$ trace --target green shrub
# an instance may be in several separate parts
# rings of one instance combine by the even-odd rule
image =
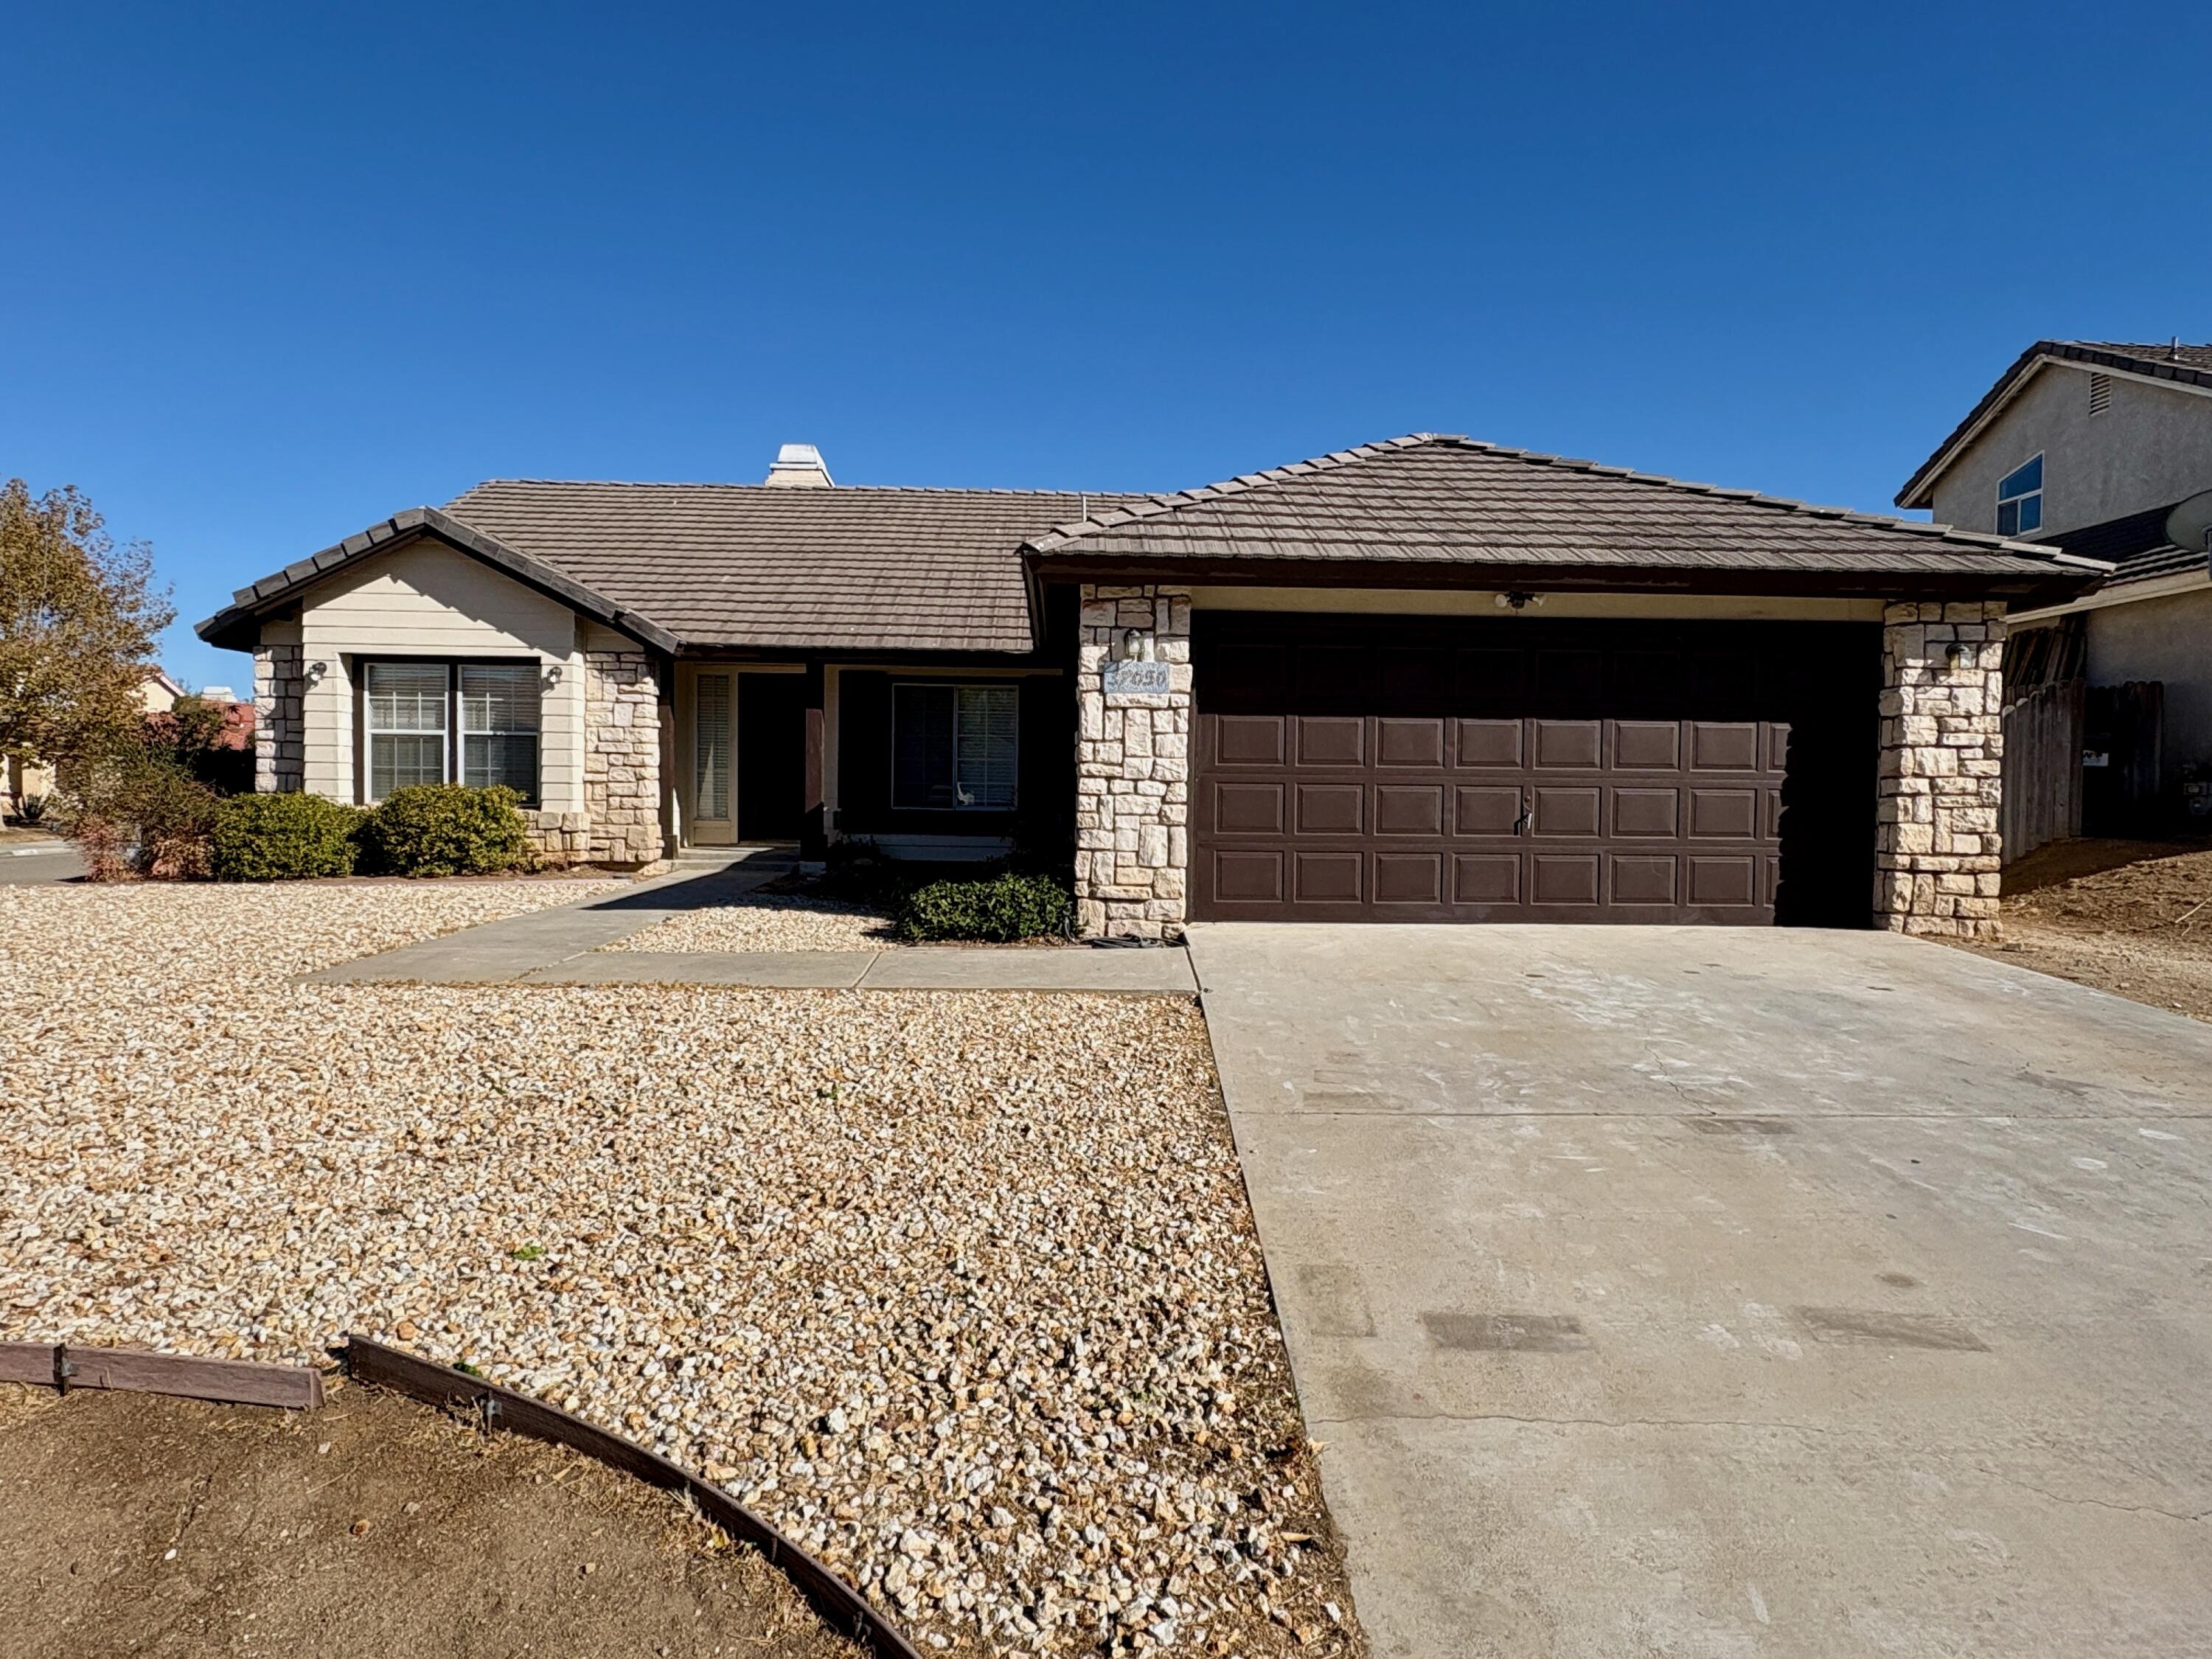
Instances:
[[[1008,874],[985,880],[948,880],[921,886],[905,896],[894,924],[898,937],[909,940],[978,940],[999,942],[1068,933],[1075,911],[1072,893],[1052,878]]]
[[[526,824],[517,807],[520,795],[505,786],[479,788],[454,785],[422,785],[398,789],[369,814],[363,841],[379,869],[406,877],[492,873],[532,867],[536,861]]]
[[[364,815],[357,809],[308,793],[237,794],[219,803],[213,835],[212,870],[217,880],[264,881],[349,875],[354,869],[358,848],[356,840]]]

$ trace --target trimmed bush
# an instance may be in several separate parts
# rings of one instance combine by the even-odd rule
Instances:
[[[306,793],[234,795],[219,804],[213,833],[212,870],[217,880],[264,881],[348,875],[354,870],[363,814],[357,809]]]
[[[911,941],[1006,941],[1068,933],[1075,914],[1073,896],[1063,884],[1048,877],[1009,874],[990,879],[941,881],[915,889],[902,902],[894,926],[898,937]]]
[[[404,877],[494,873],[533,867],[537,860],[526,823],[518,809],[520,794],[505,786],[479,788],[454,785],[422,785],[398,789],[369,814],[363,839],[379,869]]]

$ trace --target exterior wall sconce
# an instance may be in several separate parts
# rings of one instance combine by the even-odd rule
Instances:
[[[1518,590],[1508,590],[1496,594],[1494,602],[1498,608],[1518,612],[1532,607],[1541,608],[1545,603],[1545,595]]]
[[[1947,646],[1945,651],[1945,659],[1948,668],[1955,672],[1969,665],[1974,654],[1972,647],[1965,643],[1954,641]]]
[[[563,665],[557,662],[549,662],[544,666],[543,684],[547,690],[556,688],[561,681]]]
[[[307,663],[305,669],[305,678],[308,685],[312,687],[319,684],[327,674],[329,665],[323,659]]]

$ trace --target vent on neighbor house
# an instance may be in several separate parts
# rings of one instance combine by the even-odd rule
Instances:
[[[769,486],[824,488],[832,486],[833,481],[816,445],[790,442],[781,446],[779,454],[764,482]]]
[[[2111,375],[2093,372],[2089,376],[2088,411],[2092,416],[2104,413],[2110,407],[2112,384]]]

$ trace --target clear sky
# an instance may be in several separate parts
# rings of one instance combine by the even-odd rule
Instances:
[[[758,481],[781,441],[818,443],[841,483],[1174,489],[1408,430],[1437,429],[1823,501],[1881,507],[2017,351],[2038,337],[2212,339],[2212,112],[2197,82],[2212,45],[2212,7],[2168,3],[1864,4],[894,5],[16,6],[6,22],[0,166],[0,472],[88,489],[118,536],[148,541],[183,613],[165,656],[187,681],[250,684],[250,663],[189,635],[232,588],[410,504],[442,502],[484,476]]]

